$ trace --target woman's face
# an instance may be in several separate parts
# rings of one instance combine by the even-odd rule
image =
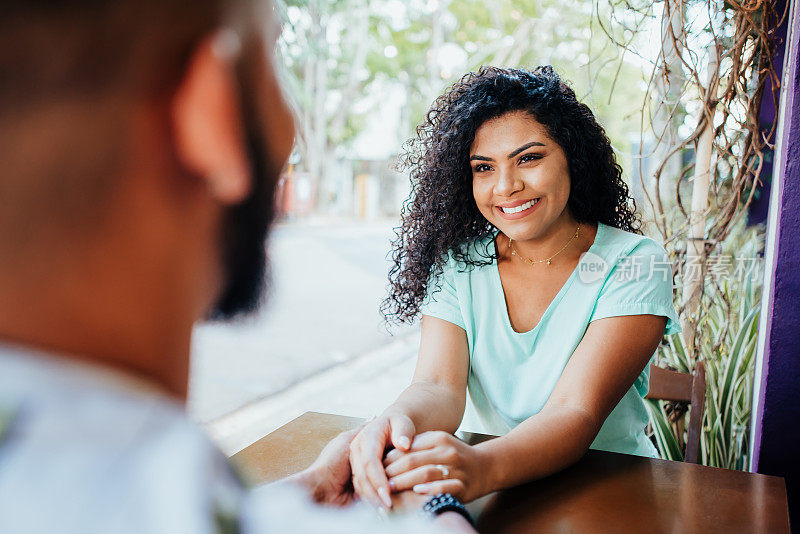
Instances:
[[[506,235],[517,241],[542,238],[556,232],[565,224],[574,224],[566,205],[570,192],[570,179],[566,157],[560,146],[547,135],[546,128],[527,113],[517,110],[485,122],[478,129],[470,149],[470,163],[472,171],[473,195],[478,208],[485,218]]]

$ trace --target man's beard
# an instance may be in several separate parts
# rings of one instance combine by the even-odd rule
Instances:
[[[264,135],[257,118],[259,115],[253,90],[243,65],[239,72],[240,98],[247,154],[251,171],[252,189],[249,197],[239,204],[227,210],[223,220],[221,248],[222,252],[223,286],[221,293],[210,314],[210,319],[225,320],[256,311],[264,300],[271,281],[271,276],[266,248],[266,239],[275,215],[275,191],[281,168],[272,162],[267,154]]]

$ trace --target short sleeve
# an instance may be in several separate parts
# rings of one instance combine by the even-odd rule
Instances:
[[[652,239],[643,239],[631,251],[621,257],[608,275],[600,292],[590,321],[617,316],[649,314],[667,317],[665,336],[681,332],[679,320],[673,303],[672,270],[669,258],[665,250]]]
[[[465,325],[455,284],[453,266],[454,261],[451,254],[443,266],[438,270],[434,267],[428,281],[426,295],[420,308],[422,314],[439,318],[465,329]]]

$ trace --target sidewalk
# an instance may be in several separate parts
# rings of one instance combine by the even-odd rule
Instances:
[[[232,455],[272,431],[307,411],[316,411],[367,418],[378,414],[395,399],[400,392],[410,383],[413,373],[419,341],[419,330],[415,328],[412,333],[397,339],[385,346],[308,377],[284,390],[257,400],[243,407],[202,425],[225,454]]]
[[[273,276],[268,303],[252,316],[228,323],[200,323],[193,332],[188,411],[192,418],[202,424],[208,423],[327,370],[391,344],[415,331],[414,327],[403,326],[387,329],[379,312],[380,303],[386,295],[390,262],[386,257],[390,248],[391,226],[387,223],[316,224],[289,225],[276,228],[269,245]]]

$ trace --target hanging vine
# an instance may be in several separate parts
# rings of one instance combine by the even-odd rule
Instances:
[[[640,188],[645,228],[652,235],[660,237],[673,262],[676,298],[683,330],[659,350],[658,363],[690,373],[698,360],[705,360],[709,375],[709,390],[704,419],[703,463],[725,467],[744,468],[760,293],[760,277],[733,265],[748,255],[756,259],[763,250],[763,230],[744,228],[745,216],[764,180],[765,161],[773,148],[776,124],[760,124],[759,115],[765,95],[777,104],[780,85],[774,60],[777,42],[776,33],[788,12],[769,1],[665,0],[653,3],[624,0],[595,1],[596,23],[618,47],[620,62],[631,56],[644,64],[647,75],[641,116],[638,149],[633,164]],[[686,410],[655,403],[651,415],[667,421],[677,429]],[[658,436],[662,456],[675,456],[660,444],[666,437]]]

